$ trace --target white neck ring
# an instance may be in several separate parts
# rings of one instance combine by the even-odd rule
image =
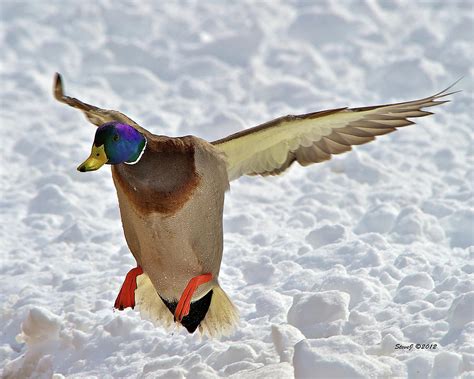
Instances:
[[[143,155],[145,151],[147,144],[147,139],[144,135],[145,141],[145,143],[138,157],[135,161],[131,162],[124,162],[124,163],[129,165],[133,165],[139,162]]]

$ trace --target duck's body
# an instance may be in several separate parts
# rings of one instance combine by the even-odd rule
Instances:
[[[55,99],[81,110],[93,124],[98,126],[90,157],[79,167],[79,171],[96,170],[106,163],[112,164],[112,174],[118,197],[122,222],[127,243],[138,265],[128,273],[115,304],[117,309],[138,306],[142,314],[167,326],[177,320],[191,333],[199,327],[201,331],[213,335],[223,334],[234,326],[238,319],[236,310],[218,283],[223,247],[222,221],[224,197],[230,181],[244,175],[278,175],[295,162],[305,165],[330,159],[332,155],[350,150],[352,145],[367,143],[379,135],[390,133],[400,127],[414,123],[408,119],[432,114],[420,109],[444,103],[438,99],[448,95],[447,90],[420,100],[362,108],[341,108],[295,116],[286,116],[210,143],[193,136],[174,138],[154,135],[120,112],[101,109],[64,95],[59,74],[55,82]]]
[[[218,285],[217,281],[219,273],[223,247],[222,218],[225,191],[230,187],[223,155],[209,143],[196,137],[169,138],[146,133],[147,143],[141,159],[133,165],[121,164],[112,166],[112,174],[118,197],[121,217],[127,243],[139,266],[148,277],[159,296],[171,312],[168,317],[174,312],[180,298],[190,279],[209,272],[213,279],[197,287],[192,297],[193,303],[202,298]],[[182,321],[183,325],[193,332],[202,319],[196,320],[185,317]],[[205,301],[199,310],[189,313],[201,312],[203,318],[211,301]]]
[[[141,160],[134,165],[120,164],[112,167],[112,173],[118,196],[123,227],[128,245],[137,262],[147,274],[160,296],[171,301],[178,301],[183,290],[191,278],[204,273],[212,273],[213,280],[199,287],[193,298],[198,299],[217,283],[223,247],[222,216],[225,192],[229,185],[223,157],[212,145],[195,137],[172,138],[160,137],[148,133],[147,138],[148,142]]]

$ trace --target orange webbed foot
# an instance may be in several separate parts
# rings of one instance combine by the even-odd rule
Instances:
[[[130,307],[134,310],[135,302],[135,291],[137,287],[136,278],[143,273],[142,267],[138,266],[128,272],[117,297],[115,302],[114,307],[119,310],[123,310],[126,308]]]
[[[190,308],[191,300],[196,289],[201,285],[212,280],[212,274],[208,273],[207,274],[203,274],[195,277],[190,280],[187,285],[180,298],[175,311],[174,318],[175,321],[181,322],[183,318],[189,314]]]

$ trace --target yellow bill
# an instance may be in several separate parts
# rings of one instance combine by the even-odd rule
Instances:
[[[105,152],[104,145],[98,146],[93,145],[91,153],[89,157],[82,164],[78,166],[77,170],[81,172],[92,171],[96,170],[103,166],[108,160],[108,158]]]

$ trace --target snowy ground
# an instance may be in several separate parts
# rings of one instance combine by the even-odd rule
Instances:
[[[164,2],[83,1],[5,1],[0,2],[2,162],[0,168],[0,287],[0,366],[4,377],[123,377],[210,378],[232,376],[236,378],[339,377],[471,377],[474,366],[474,290],[473,129],[473,62],[474,14],[472,1],[342,1],[330,3],[314,1]],[[241,311],[241,325],[232,337],[206,341],[181,331],[167,332],[142,319],[136,311],[112,312],[113,302],[127,271],[135,264],[122,235],[115,192],[108,168],[85,175],[74,169],[88,155],[94,131],[80,113],[54,101],[50,92],[54,71],[63,73],[67,93],[101,106],[121,110],[153,132],[172,135],[194,134],[211,140],[281,115],[350,105],[357,106],[412,99],[434,93],[464,75],[452,103],[436,109],[438,114],[329,162],[307,168],[295,167],[279,178],[244,178],[232,184],[225,208],[225,248],[220,281]],[[396,350],[395,344],[437,343],[436,350]]]

